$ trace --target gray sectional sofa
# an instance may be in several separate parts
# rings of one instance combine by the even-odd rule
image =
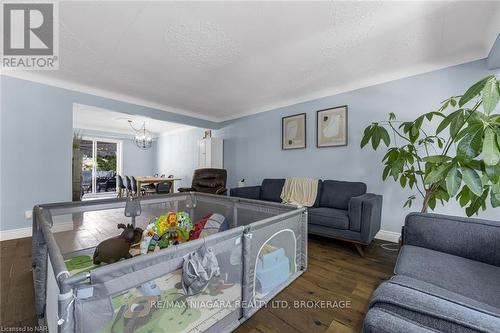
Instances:
[[[366,184],[359,182],[351,182],[331,180],[318,180],[318,194],[313,207],[308,208],[308,229],[310,233],[353,242],[360,255],[364,255],[361,245],[368,245],[380,229],[381,220],[382,196],[367,192]],[[286,179],[264,179],[260,186],[234,188],[230,190],[230,195],[233,196],[251,199],[277,202],[281,202],[280,196]]]
[[[432,214],[411,213],[407,216],[403,233],[403,243],[392,278],[379,286],[373,294],[363,326],[363,333],[405,332],[500,332],[500,221],[491,221]]]

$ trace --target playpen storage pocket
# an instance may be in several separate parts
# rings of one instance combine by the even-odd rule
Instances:
[[[286,214],[278,221],[270,219],[251,224],[245,231],[245,261],[244,266],[249,268],[245,270],[247,284],[244,289],[244,298],[250,300],[248,306],[243,309],[245,317],[250,316],[272,298],[306,269],[306,263],[302,254],[306,245],[307,231],[303,226],[306,215],[294,212]]]

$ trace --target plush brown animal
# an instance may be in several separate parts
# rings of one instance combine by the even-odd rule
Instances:
[[[116,262],[123,258],[127,259],[132,257],[129,251],[132,244],[140,241],[143,230],[140,228],[134,228],[131,223],[127,225],[123,224],[118,224],[118,229],[124,229],[121,235],[102,241],[96,248],[93,257],[93,263],[97,265],[103,262],[108,264]]]

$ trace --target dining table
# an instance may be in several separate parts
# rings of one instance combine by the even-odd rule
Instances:
[[[147,184],[156,184],[164,182],[170,182],[170,193],[174,193],[174,185],[175,181],[178,181],[182,179],[180,178],[169,178],[153,176],[137,176],[136,178],[138,193],[139,197],[142,194],[140,190],[142,185]]]

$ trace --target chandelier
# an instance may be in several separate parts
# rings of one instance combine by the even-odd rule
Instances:
[[[146,129],[146,126],[144,121],[143,124],[141,128],[137,129],[132,125],[132,120],[128,120],[129,124],[131,128],[135,131],[134,141],[137,147],[143,150],[147,150],[147,149],[151,148],[153,140],[151,132]]]

